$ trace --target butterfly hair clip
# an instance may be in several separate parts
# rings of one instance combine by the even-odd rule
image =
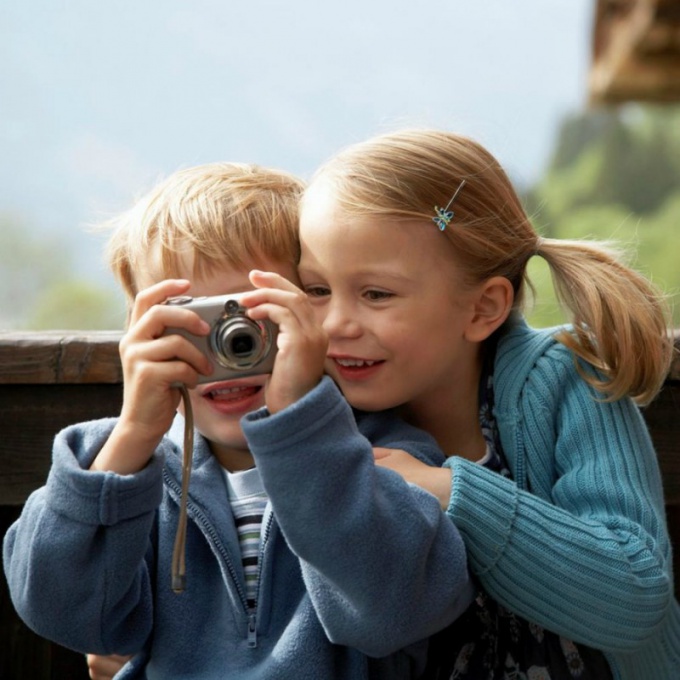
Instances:
[[[466,180],[462,180],[460,184],[447,204],[443,209],[437,206],[434,207],[435,215],[432,219],[439,229],[440,231],[444,231],[453,218],[455,213],[449,209],[455,200],[461,190],[466,183]]]

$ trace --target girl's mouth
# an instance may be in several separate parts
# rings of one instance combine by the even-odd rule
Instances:
[[[347,358],[335,358],[336,363],[343,367],[350,368],[360,368],[373,366],[377,362],[372,360],[355,359]]]
[[[345,380],[355,381],[364,380],[374,376],[378,372],[385,362],[382,360],[373,360],[345,357],[328,357],[332,360],[338,375]]]

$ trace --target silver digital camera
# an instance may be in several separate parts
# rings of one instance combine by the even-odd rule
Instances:
[[[255,375],[272,373],[277,347],[276,340],[278,327],[269,320],[252,320],[246,314],[246,309],[239,302],[242,292],[230,295],[197,297],[183,296],[169,298],[164,304],[184,307],[192,310],[210,325],[211,329],[207,336],[198,336],[179,328],[167,328],[164,335],[177,334],[187,338],[209,358],[215,368],[210,376],[199,375],[199,383],[213,382]]]

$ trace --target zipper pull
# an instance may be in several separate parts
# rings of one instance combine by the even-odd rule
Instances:
[[[256,615],[255,613],[254,613],[249,614],[248,621],[248,648],[255,648],[257,645]]]

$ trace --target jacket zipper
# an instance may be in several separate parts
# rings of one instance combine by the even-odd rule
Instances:
[[[255,611],[251,611],[248,618],[248,647],[253,648],[257,647],[257,630],[256,626],[257,620]]]
[[[229,556],[212,527],[204,518],[203,513],[188,499],[187,508],[192,508],[194,520],[202,526],[224,559],[228,571],[237,590],[244,611],[248,618],[247,633],[248,648],[257,648],[257,605],[259,601],[262,563],[265,545],[268,540],[273,519],[273,513],[270,511],[262,538],[258,560],[260,574],[259,575],[256,596],[256,606],[254,610],[249,609],[246,595],[241,587]],[[175,494],[175,502],[177,502],[181,489],[165,469],[163,475],[167,485]]]

